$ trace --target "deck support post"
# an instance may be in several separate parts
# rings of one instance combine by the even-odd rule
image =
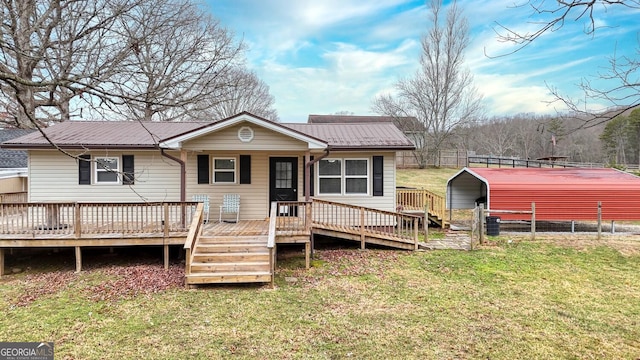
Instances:
[[[169,245],[165,244],[164,246],[163,244],[163,250],[164,266],[165,270],[168,270],[169,268]]]
[[[310,267],[310,249],[311,245],[310,242],[306,242],[305,245],[305,264],[307,271]]]
[[[360,236],[361,246],[361,250],[365,250],[365,225],[364,227],[365,215],[364,208],[360,207]]]
[[[76,245],[75,250],[76,269],[76,273],[77,273],[81,272],[82,268],[82,260],[81,247]]]
[[[611,234],[615,234],[615,221],[613,220],[611,220]]]
[[[4,274],[5,262],[5,250],[4,248],[0,248],[0,277],[1,279]]]

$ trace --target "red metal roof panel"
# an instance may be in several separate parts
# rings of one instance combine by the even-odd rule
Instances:
[[[466,170],[485,181],[488,185],[490,208],[496,210],[531,210],[531,202],[535,202],[536,220],[597,220],[598,202],[601,202],[602,220],[640,220],[640,177],[613,169],[561,168],[472,168]],[[529,219],[530,215],[495,214],[505,219]]]

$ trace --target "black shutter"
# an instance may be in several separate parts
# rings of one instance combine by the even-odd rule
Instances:
[[[79,173],[79,185],[91,185],[91,155],[81,155],[78,157]]]
[[[314,165],[311,165],[309,171],[310,169],[310,196],[314,196],[314,186],[315,182],[314,175]],[[312,161],[314,160],[314,156],[310,156],[310,160]]]
[[[384,170],[383,160],[383,156],[373,156],[373,196],[384,196],[384,180],[383,176]]]
[[[135,183],[134,180],[135,175],[134,166],[134,155],[123,155],[122,158],[123,170],[122,185],[132,185]]]
[[[197,174],[197,178],[198,184],[209,184],[209,155],[204,154],[206,155],[197,155],[197,167],[198,165]]]
[[[251,184],[251,156],[249,155],[240,155],[240,163],[239,167],[240,175],[239,174],[240,180],[240,184]]]

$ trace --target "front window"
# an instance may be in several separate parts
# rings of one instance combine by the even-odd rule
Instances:
[[[319,194],[328,195],[334,194],[339,195],[364,195],[368,194],[369,175],[369,168],[368,159],[323,159],[318,164],[318,174]]]
[[[345,159],[345,194],[368,194],[368,161],[365,159]]]
[[[319,190],[319,194],[342,194],[341,187],[342,182],[341,175],[342,161],[338,159],[324,159],[319,162],[318,172]]]
[[[236,158],[213,158],[213,165],[214,183],[235,183],[236,173]]]
[[[105,184],[115,184],[119,183],[119,159],[116,157],[97,157],[95,161],[96,183]]]

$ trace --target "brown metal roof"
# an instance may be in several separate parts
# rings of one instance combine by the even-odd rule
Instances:
[[[342,123],[394,123],[401,131],[408,132],[419,130],[425,127],[418,121],[416,117],[403,117],[381,116],[365,116],[343,115],[308,115],[308,123],[320,124],[325,123],[335,124]]]
[[[209,122],[139,122],[135,121],[125,122],[110,122],[68,121],[54,125],[44,130],[51,142],[62,148],[111,149],[149,149],[158,148],[157,144],[161,141],[174,138],[228,120],[224,120],[215,123]],[[290,123],[292,124],[277,124],[282,127],[328,143],[333,149],[414,149],[413,145],[401,131],[391,123],[341,124],[318,124]],[[38,131],[3,143],[2,148],[23,149],[50,148],[53,146]]]
[[[194,130],[211,123],[167,122],[142,122],[134,121],[124,122],[68,121],[50,126],[44,130],[51,142],[62,148],[155,148],[158,141],[173,136]],[[40,132],[34,132],[28,135],[5,142],[1,145],[6,148],[52,148],[51,144],[44,138]]]
[[[283,124],[283,125],[295,130],[326,141],[332,149],[336,150],[345,149],[349,150],[368,149],[412,150],[416,148],[407,137],[392,123],[388,122],[380,122],[378,123],[323,123],[319,124],[295,123]]]

